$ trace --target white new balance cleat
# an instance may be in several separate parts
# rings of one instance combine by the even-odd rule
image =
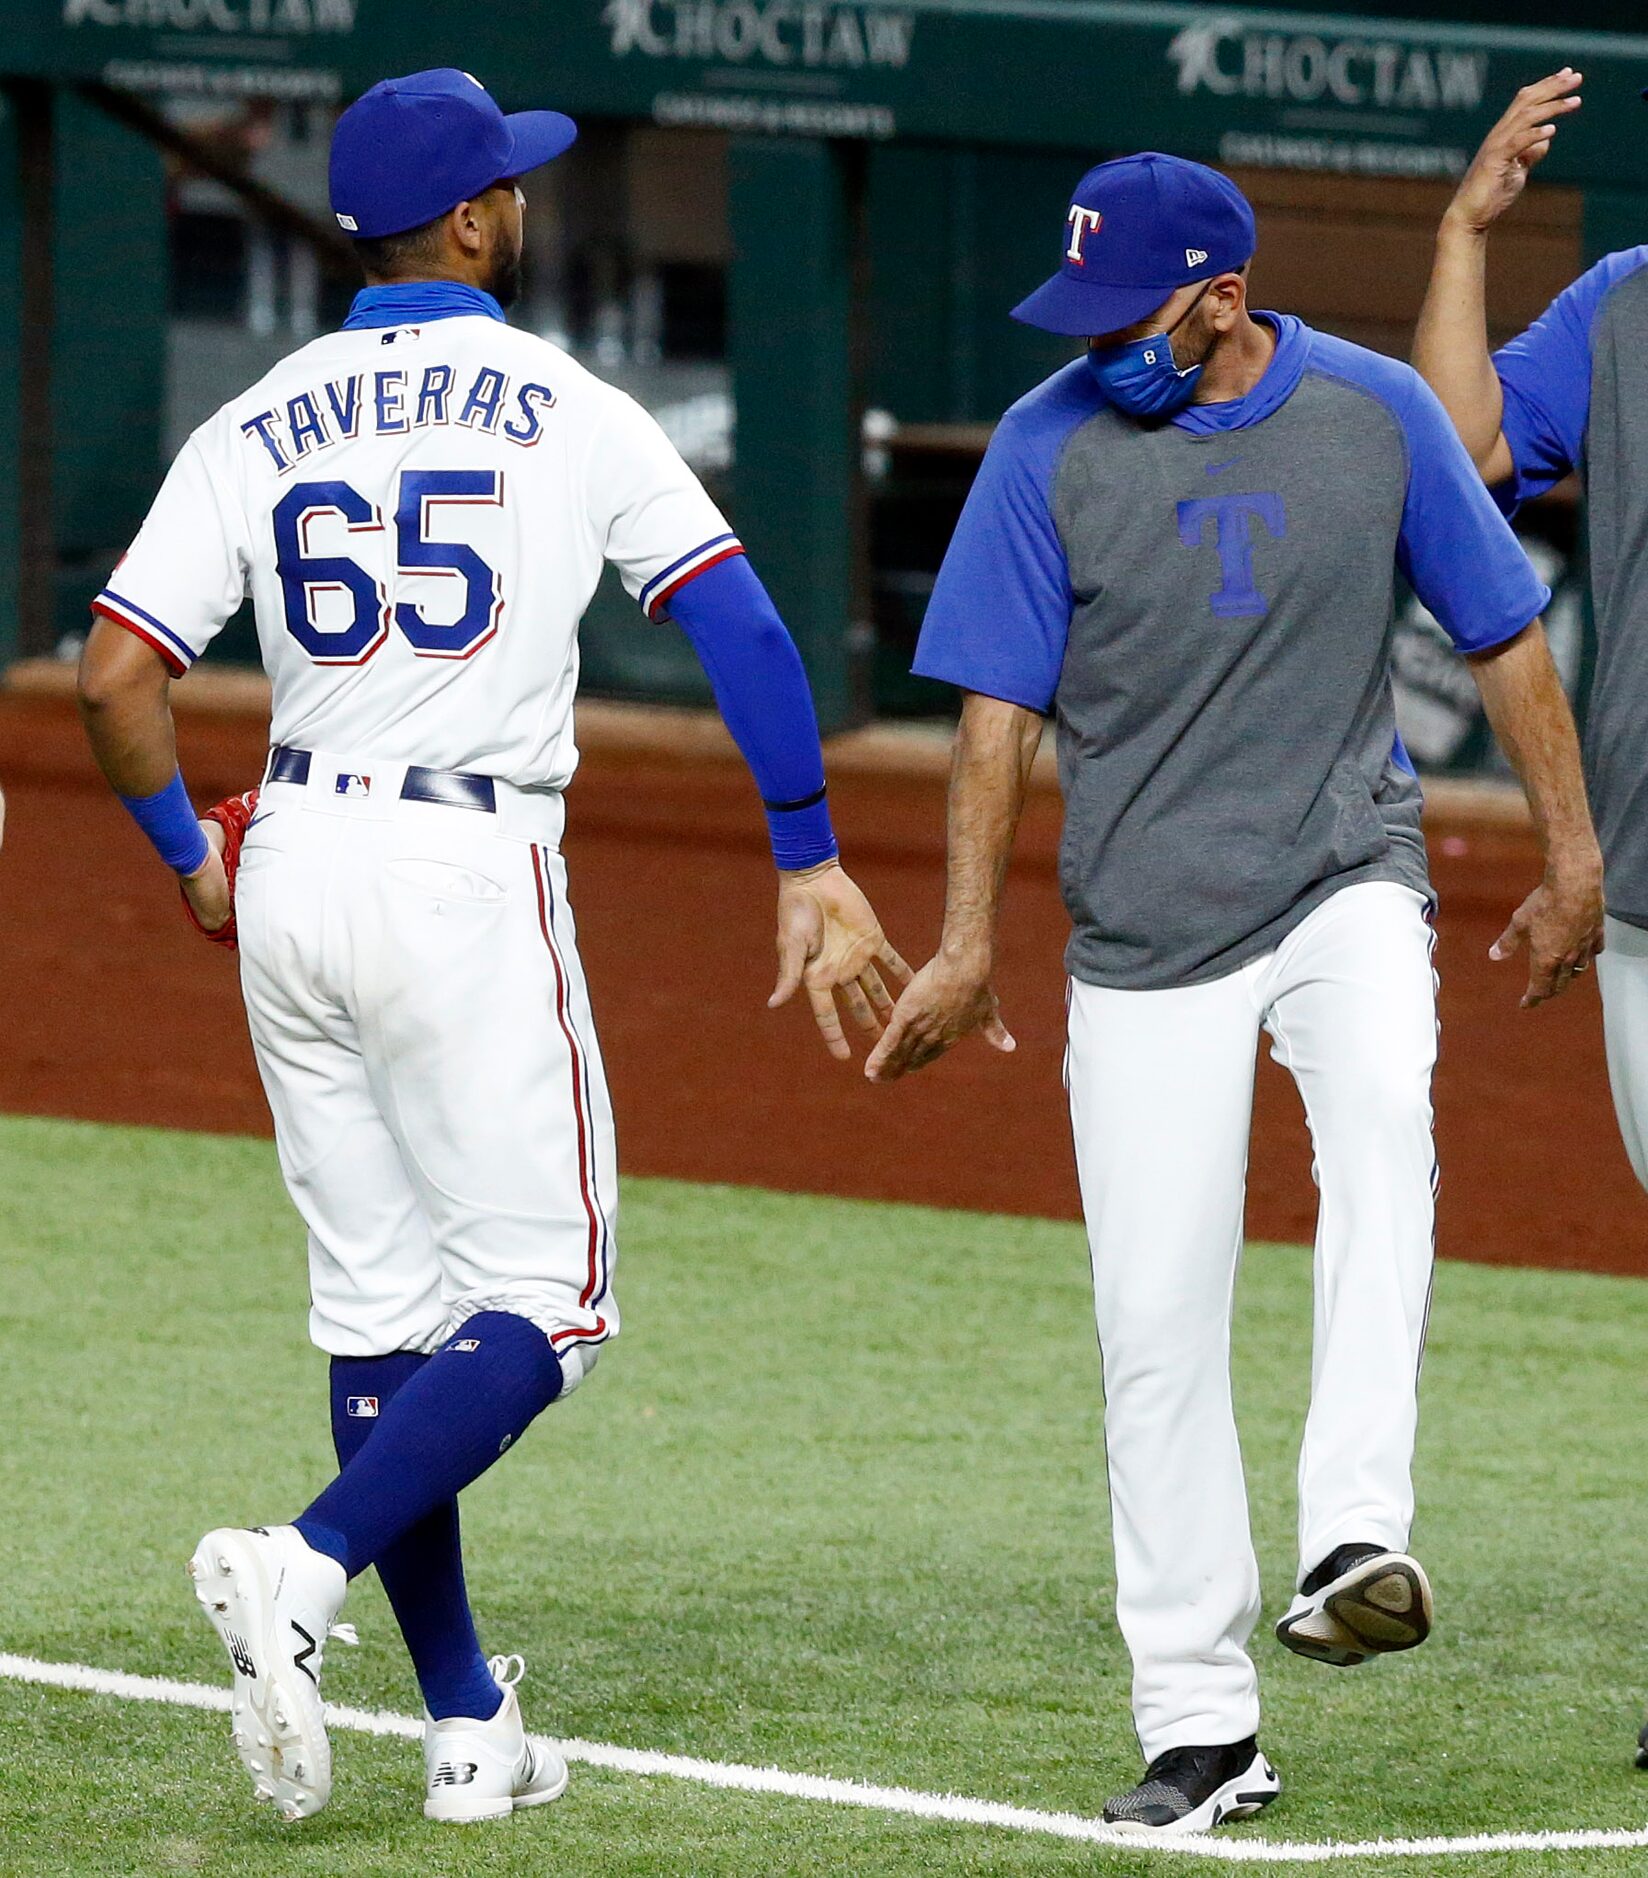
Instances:
[[[425,1714],[424,1744],[426,1779],[425,1817],[435,1822],[468,1823],[505,1817],[519,1809],[545,1804],[559,1798],[569,1783],[567,1762],[547,1742],[526,1735],[515,1690],[524,1673],[524,1661],[519,1655],[492,1657],[488,1666],[503,1692],[503,1703],[490,1720],[453,1718],[437,1721]]]
[[[353,1628],[333,1623],[348,1588],[343,1566],[310,1547],[294,1527],[218,1530],[203,1537],[187,1567],[199,1602],[227,1651],[233,1670],[232,1739],[260,1801],[269,1802],[287,1822],[309,1817],[326,1806],[332,1787],[331,1756],[319,1686],[325,1643],[330,1635],[354,1644]]]

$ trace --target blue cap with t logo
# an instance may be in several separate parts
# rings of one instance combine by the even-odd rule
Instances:
[[[1255,252],[1256,236],[1252,208],[1235,184],[1205,165],[1161,153],[1148,152],[1100,164],[1081,178],[1066,215],[1060,271],[1012,310],[1014,319],[1062,335],[1092,337],[1116,332],[1141,320],[1163,305],[1177,289],[1243,267]]]
[[[563,153],[575,141],[578,129],[570,118],[548,109],[506,115],[476,78],[455,68],[440,68],[378,83],[341,114],[335,129],[330,154],[330,198],[339,226],[352,236],[375,239],[420,227],[494,185],[537,168]]]

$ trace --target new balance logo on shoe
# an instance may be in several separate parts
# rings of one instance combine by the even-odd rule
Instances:
[[[247,1642],[237,1633],[229,1633],[226,1640],[234,1667],[243,1676],[255,1680],[257,1676],[257,1670]]]
[[[439,1764],[431,1777],[431,1785],[437,1787],[467,1785],[474,1781],[478,1768],[477,1763],[453,1763],[448,1761]]]
[[[318,1679],[310,1665],[310,1660],[316,1653],[316,1641],[312,1634],[294,1620],[290,1626],[296,1634],[303,1639],[305,1647],[295,1652],[293,1656],[294,1667],[300,1670],[318,1687]]]

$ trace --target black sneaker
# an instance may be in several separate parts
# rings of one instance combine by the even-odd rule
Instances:
[[[1636,1756],[1636,1767],[1643,1769],[1648,1769],[1648,1721],[1644,1725],[1639,1735]]]
[[[1106,1823],[1126,1829],[1150,1832],[1190,1833],[1207,1831],[1225,1822],[1250,1817],[1279,1796],[1281,1781],[1252,1737],[1231,1745],[1181,1747],[1166,1751],[1149,1765],[1139,1785],[1107,1802],[1102,1815]]]
[[[1340,1545],[1313,1569],[1275,1630],[1279,1641],[1295,1653],[1337,1666],[1356,1666],[1372,1655],[1410,1649],[1425,1641],[1433,1622],[1432,1592],[1425,1573],[1415,1558],[1371,1544]]]

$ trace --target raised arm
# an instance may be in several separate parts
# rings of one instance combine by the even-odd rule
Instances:
[[[1603,946],[1603,863],[1589,812],[1574,721],[1539,620],[1521,634],[1468,660],[1492,728],[1524,787],[1546,860],[1543,880],[1516,911],[1489,954],[1498,961],[1528,949],[1530,978],[1520,1004],[1528,1009],[1560,994]]]
[[[1521,195],[1531,169],[1547,154],[1561,118],[1579,108],[1582,75],[1568,68],[1524,88],[1481,146],[1444,215],[1438,232],[1433,269],[1415,337],[1413,363],[1441,400],[1483,479],[1492,487],[1509,480],[1516,466],[1503,429],[1503,392],[1490,354],[1485,307],[1485,274],[1488,231]]]
[[[948,805],[948,866],[945,916],[938,952],[902,993],[885,1033],[866,1062],[865,1073],[872,1081],[888,1082],[932,1062],[975,1030],[993,1047],[1006,1052],[1017,1046],[1002,1022],[992,983],[999,908],[1010,855],[1044,721],[1040,714],[984,694],[967,694],[954,746]]]

